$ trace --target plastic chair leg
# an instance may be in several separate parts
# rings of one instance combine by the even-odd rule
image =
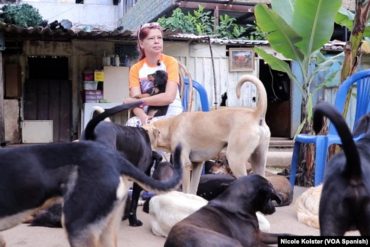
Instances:
[[[295,141],[294,146],[292,158],[290,172],[290,183],[292,187],[294,187],[296,174],[297,172],[297,168],[299,156],[299,152],[301,143],[297,141]]]
[[[316,186],[323,182],[325,168],[327,153],[328,146],[327,145],[327,138],[324,136],[318,136],[317,139],[316,143],[315,156],[315,170],[314,185]]]

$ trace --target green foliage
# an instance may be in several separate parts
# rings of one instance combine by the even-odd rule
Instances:
[[[213,30],[215,21],[213,16],[210,11],[205,11],[201,4],[198,9],[193,11],[186,14],[179,8],[175,9],[170,17],[162,17],[157,20],[163,28],[168,29],[174,31],[180,31],[186,33],[192,33],[198,35],[213,35],[225,38],[237,38],[241,37],[246,34],[247,28],[236,23],[236,19],[227,15],[220,15],[219,25],[216,30]],[[257,33],[255,26],[252,31]],[[257,38],[262,36],[259,32],[259,36],[255,35]]]
[[[199,7],[198,10],[194,10],[193,13],[190,12],[186,14],[179,8],[175,9],[170,17],[162,17],[157,20],[162,27],[166,29],[173,30],[179,30],[185,33],[191,33],[199,35],[211,34],[212,32],[213,24],[214,20],[210,12],[204,12],[204,7]]]
[[[205,12],[203,7],[200,5],[198,9],[193,11],[193,14],[188,13],[189,18],[191,19],[192,23],[194,26],[197,34],[201,35],[206,34],[211,34],[213,29],[214,17],[213,17],[211,12],[209,11]]]
[[[42,22],[42,18],[37,9],[28,4],[11,4],[7,5],[4,5],[2,8],[3,13],[1,15],[1,20],[6,23],[18,25],[26,28],[29,27],[33,27],[37,26]]]
[[[231,38],[236,38],[240,37],[245,33],[247,29],[235,23],[236,21],[236,19],[225,14],[220,16],[219,25],[216,33],[222,37]]]
[[[162,17],[157,20],[158,22],[163,28],[171,30],[181,30],[182,32],[189,33],[195,33],[195,29],[192,23],[191,18],[189,15],[184,14],[182,10],[178,8],[173,11],[173,12],[171,17],[165,18],[167,17]]]
[[[300,70],[298,75],[294,75],[286,62],[270,55],[257,48],[254,50],[274,69],[285,72],[301,91],[302,97],[301,113],[302,123],[298,130],[301,130],[302,125],[306,125],[303,129],[307,132],[312,132],[312,94],[317,92],[316,88],[312,88],[313,82],[319,72],[331,65],[335,62],[335,58],[325,60],[319,49],[329,40],[333,32],[335,17],[341,5],[341,0],[333,0],[329,1],[323,0],[272,0],[272,9],[268,8],[266,4],[258,4],[255,9],[256,22],[259,28],[264,32],[272,48],[286,57],[297,63]]]

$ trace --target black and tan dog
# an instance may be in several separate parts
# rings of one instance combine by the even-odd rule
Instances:
[[[62,222],[68,235],[69,244],[74,247],[112,247],[117,246],[117,234],[126,196],[131,179],[147,190],[156,191],[167,191],[173,189],[181,182],[181,146],[174,157],[176,171],[173,177],[166,182],[160,182],[149,177],[133,165],[115,150],[107,147],[97,142],[83,141],[73,143],[35,145],[12,148],[4,148],[0,150],[0,231],[6,230],[24,221],[25,218],[57,198],[62,197],[64,202]]]
[[[102,109],[99,115],[97,115],[90,120],[81,136],[81,140],[92,140],[101,143],[118,151],[124,157],[142,171],[149,175],[153,164],[159,162],[162,157],[152,150],[148,134],[143,128],[137,127],[124,126],[108,121],[102,121],[105,119],[119,112],[130,109],[141,104],[141,102],[124,104],[106,110]],[[132,196],[131,198],[128,212],[128,216],[125,213],[124,218],[128,217],[129,221],[129,226],[141,226],[142,222],[137,217],[137,210],[138,202],[142,189],[138,184],[134,183]]]
[[[202,247],[206,246],[231,247],[241,246],[245,247],[264,246],[264,244],[276,244],[278,241],[278,236],[274,234],[260,232],[256,212],[259,211],[265,214],[271,214],[275,212],[272,200],[281,201],[270,183],[266,179],[259,175],[242,176],[234,182],[222,193],[216,198],[210,201],[207,205],[202,208],[178,223],[171,229],[164,246],[169,247],[181,246],[186,247]]]
[[[323,102],[318,104],[314,110],[314,129],[317,133],[321,130],[323,123],[323,116],[328,117],[337,130],[342,142],[343,153],[338,153],[328,162],[320,201],[319,210],[320,234],[326,236],[340,236],[350,230],[358,230],[363,235],[370,236],[370,138],[369,123],[370,114],[361,119],[355,133],[364,135],[355,144],[353,137],[345,121],[337,110],[328,103]]]

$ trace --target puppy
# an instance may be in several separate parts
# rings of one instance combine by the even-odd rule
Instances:
[[[161,93],[164,93],[166,88],[168,77],[168,75],[166,71],[162,70],[157,70],[155,73],[148,76],[149,80],[153,81],[153,87],[151,88],[147,91],[142,94],[136,96],[134,97],[139,99]],[[149,116],[155,117],[162,116],[166,115],[168,109],[168,105],[164,105],[166,106],[149,106],[147,110]]]
[[[314,109],[314,119],[313,126],[316,133],[319,132],[323,124],[323,116],[328,117],[335,127],[341,139],[343,152],[335,155],[327,164],[320,202],[319,209],[319,214],[320,234],[324,236],[339,236],[343,235],[350,230],[358,230],[363,235],[370,236],[370,175],[370,134],[369,127],[362,127],[368,123],[370,114],[361,119],[356,131],[358,134],[362,130],[366,131],[359,140],[355,143],[349,129],[341,115],[334,107],[327,103],[323,102],[318,104]]]
[[[107,147],[98,142],[86,141],[78,142],[24,146],[20,147],[0,149],[0,210],[0,231],[14,227],[36,211],[46,206],[59,198],[64,198],[62,222],[66,232],[71,246],[88,247],[117,246],[117,234],[125,200],[131,179],[147,190],[158,192],[170,190],[176,188],[180,182],[182,174],[181,161],[181,147],[179,146],[174,155],[174,161],[175,171],[174,176],[167,181],[161,182],[153,179],[138,169],[115,150]]]
[[[261,246],[265,244],[277,244],[278,240],[277,235],[261,232],[258,227],[257,211],[267,214],[271,214],[275,212],[275,208],[272,203],[272,200],[280,201],[280,199],[269,182],[260,175],[241,176],[234,182],[221,194],[216,198],[212,200],[205,206],[176,224],[171,230],[164,245],[165,247],[180,246],[190,246],[194,247],[213,246],[233,247],[238,246],[248,247]]]
[[[245,82],[251,82],[257,87],[258,95],[258,101],[256,109],[244,108],[224,108],[208,112],[185,112],[176,116],[158,120],[142,127],[148,131],[151,142],[154,149],[164,149],[172,152],[178,143],[183,146],[182,161],[184,167],[183,176],[183,191],[187,193],[191,193],[195,194],[198,186],[202,170],[202,163],[207,160],[213,159],[225,148],[228,162],[233,174],[237,177],[239,177],[247,174],[247,169],[251,167],[256,174],[264,175],[270,136],[270,131],[265,121],[265,117],[267,106],[267,98],[265,89],[261,81],[257,78],[251,75],[244,75],[238,83],[237,90],[240,97],[240,87]]]
[[[206,174],[201,176],[200,181],[197,192],[197,196],[198,195],[208,200],[212,200],[224,191],[228,187],[229,187],[231,183],[235,181],[235,177],[234,177],[229,174]],[[286,177],[278,175],[272,175],[270,174],[265,177],[272,185],[274,189],[279,196],[280,200],[279,202],[273,202],[275,207],[278,207],[290,205],[293,199],[293,191],[290,185],[289,181]]]
[[[152,150],[148,134],[143,128],[124,126],[108,121],[102,121],[112,115],[139,105],[142,103],[140,102],[137,103],[120,105],[106,110],[97,108],[100,113],[90,120],[81,136],[81,140],[92,140],[103,144],[108,147],[110,147],[119,151],[121,155],[127,159],[139,169],[149,175],[153,164],[156,160],[161,159],[161,156]],[[129,218],[129,226],[141,226],[142,222],[137,217],[137,210],[138,202],[142,189],[138,184],[134,183],[130,206],[128,211],[129,213],[124,215],[123,219]]]

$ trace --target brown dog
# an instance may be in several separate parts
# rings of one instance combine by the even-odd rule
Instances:
[[[252,175],[239,178],[234,182],[221,194],[211,201],[205,206],[176,224],[171,230],[164,245],[166,247],[182,246],[201,247],[205,246],[226,247],[245,247],[264,246],[268,244],[277,244],[278,239],[276,234],[265,233],[260,231],[256,212],[259,211],[265,214],[273,214],[275,210],[272,200],[280,201],[280,199],[270,183],[264,177],[257,175]]]
[[[258,93],[258,102],[255,109],[247,108],[223,108],[218,110],[207,112],[185,112],[177,116],[169,118],[157,120],[148,125],[143,126],[148,132],[152,145],[154,149],[164,149],[173,152],[176,146],[181,143],[183,150],[181,159],[184,167],[183,176],[183,191],[189,193],[195,194],[197,189],[202,169],[202,163],[207,160],[217,157],[221,150],[225,148],[228,162],[233,174],[237,177],[239,177],[247,174],[247,170],[251,166],[255,174],[264,175],[268,148],[270,137],[270,131],[265,121],[265,116],[267,108],[267,98],[265,89],[262,82],[256,77],[251,75],[244,75],[239,81],[237,85],[237,95],[240,96],[240,89],[243,83],[250,82],[256,86]]]

